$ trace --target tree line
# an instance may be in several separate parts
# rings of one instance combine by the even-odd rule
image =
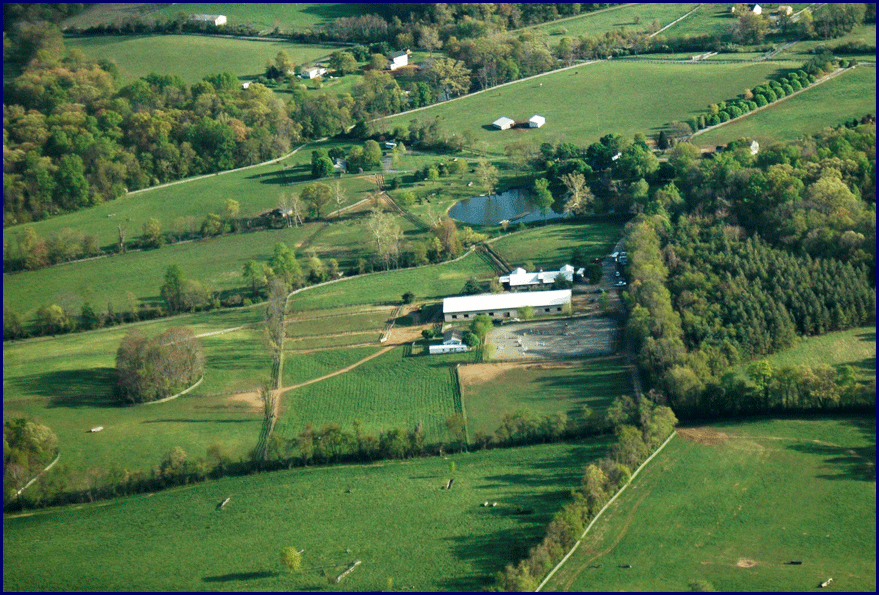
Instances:
[[[573,501],[567,504],[555,515],[547,528],[545,538],[530,550],[527,557],[516,564],[510,564],[496,575],[492,591],[534,591],[546,574],[561,560],[580,537],[588,524],[603,507],[630,479],[632,474],[673,432],[677,420],[672,410],[643,397],[637,400],[627,396],[616,398],[608,413],[608,420],[613,426],[616,439],[606,456],[586,467],[580,487],[572,491]]]

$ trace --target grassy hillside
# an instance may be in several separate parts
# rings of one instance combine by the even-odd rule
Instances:
[[[777,142],[790,141],[820,131],[823,127],[836,126],[854,118],[860,118],[869,113],[875,114],[876,98],[876,72],[873,66],[862,66],[843,73],[835,78],[731,124],[709,131],[694,138],[693,142],[700,146],[711,148],[744,137],[756,139],[764,146]]]
[[[501,238],[492,243],[492,247],[514,266],[521,266],[527,261],[532,261],[535,266],[547,269],[557,269],[570,262],[573,249],[586,246],[589,258],[604,257],[622,234],[622,225],[610,223],[599,223],[588,225],[573,225],[565,224],[548,227],[540,227]]]
[[[695,431],[682,431],[605,512],[576,551],[543,589],[547,591],[808,591],[833,576],[832,590],[875,592],[876,585],[875,417],[778,420],[715,424]],[[801,565],[787,564],[793,560],[802,561]]]
[[[490,584],[492,574],[520,558],[541,538],[551,515],[570,499],[569,490],[579,484],[583,466],[603,453],[606,442],[546,445],[369,465],[303,469],[220,480],[106,503],[38,512],[30,516],[6,517],[3,524],[4,590],[280,591],[387,591],[389,577],[395,590],[426,591],[477,591]],[[284,570],[278,557],[282,546],[304,549],[304,573],[294,575]],[[325,575],[335,579],[357,559],[363,562],[339,584],[329,584]],[[231,502],[219,513],[215,506],[231,494]],[[479,507],[486,500],[499,502],[496,508]],[[451,476],[456,480],[451,490],[442,489]],[[531,515],[514,514],[517,508],[534,510]]]
[[[485,141],[493,152],[502,154],[504,146],[518,140],[526,140],[537,144],[562,140],[587,146],[609,132],[631,137],[636,133],[654,134],[668,122],[685,119],[694,113],[704,110],[708,104],[737,96],[745,88],[759,85],[779,70],[780,64],[771,62],[732,64],[695,65],[681,64],[645,64],[634,62],[602,61],[516,83],[407,115],[387,118],[391,127],[396,121],[407,122],[413,118],[431,119],[438,116],[446,131],[460,133],[468,129],[475,133],[477,141]],[[523,122],[534,114],[546,116],[546,123],[541,129],[513,129],[498,132],[490,124],[502,115]],[[558,101],[562,97],[575,97],[577,101]]]
[[[252,79],[264,74],[266,62],[273,59],[280,50],[286,51],[296,65],[306,64],[329,54],[337,48],[329,45],[297,44],[284,41],[263,41],[184,35],[161,35],[127,36],[101,36],[65,39],[66,47],[81,49],[88,57],[108,59],[117,64],[124,85],[152,73],[178,75],[188,84],[195,83],[207,75],[229,71],[243,79]]]

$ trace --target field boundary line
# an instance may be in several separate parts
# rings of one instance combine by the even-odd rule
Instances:
[[[143,405],[148,405],[157,404],[165,402],[172,400],[189,392],[201,384],[204,379],[204,374],[197,382],[188,388],[181,392],[177,394],[160,400],[143,403]]]
[[[694,8],[690,11],[664,27],[658,30],[649,36],[651,38],[655,37],[655,36],[676,24],[680,21],[689,16],[697,10],[702,7],[701,3]]]
[[[48,466],[43,469],[26,484],[20,489],[16,493],[16,498],[18,498],[23,491],[29,487],[38,480],[41,476],[47,472],[57,463],[60,458],[61,454],[60,449],[58,453],[52,462]]]
[[[660,453],[676,434],[673,430],[672,432],[662,445],[645,460],[632,475],[629,479],[605,505],[596,515],[586,528],[581,536],[574,545],[566,556],[560,561],[536,588],[534,592],[539,592],[555,573],[567,560],[576,550],[591,528],[604,512],[629,485],[643,468],[658,454]]]

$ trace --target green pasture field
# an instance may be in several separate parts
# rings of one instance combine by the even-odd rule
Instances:
[[[710,34],[724,36],[728,34],[731,26],[737,21],[736,16],[730,13],[730,9],[734,4],[725,3],[721,4],[702,4],[694,13],[661,33],[667,39],[680,38],[688,35],[693,36],[704,34]]]
[[[746,88],[760,84],[780,70],[780,64],[772,62],[698,65],[680,64],[655,64],[612,60],[594,63],[493,89],[432,107],[415,114],[386,118],[391,128],[397,120],[408,122],[412,117],[431,118],[438,116],[443,127],[450,132],[462,132],[468,129],[475,132],[477,141],[485,141],[492,152],[501,154],[505,146],[521,139],[535,143],[565,141],[585,146],[612,132],[630,138],[638,132],[650,135],[656,133],[668,122],[687,119],[690,115],[705,110],[707,105],[736,96]],[[546,117],[546,123],[541,129],[513,129],[498,132],[490,124],[502,115],[522,122],[536,113]],[[575,97],[577,101],[559,102],[558,97]]]
[[[865,115],[876,111],[876,72],[873,66],[859,66],[800,94],[768,107],[737,122],[723,126],[695,137],[691,142],[704,147],[713,147],[746,137],[758,140],[763,147],[773,143],[791,141],[817,132],[826,127],[836,126],[854,118],[859,119]]]
[[[579,486],[584,466],[602,455],[608,445],[606,438],[586,442],[551,444],[364,465],[314,467],[224,479],[90,505],[46,510],[3,518],[3,585],[8,591],[242,591],[387,591],[389,577],[397,591],[478,591],[492,584],[492,575],[525,556],[543,537],[551,516],[570,500],[570,490]],[[278,558],[282,547],[303,549],[304,571],[298,575],[286,571]],[[329,584],[323,573],[335,579],[357,560],[363,562],[339,584]],[[231,495],[231,500],[221,512],[216,505]],[[517,508],[534,510],[531,515],[513,514]],[[441,490],[452,476],[455,480],[452,490]],[[498,507],[480,507],[484,501],[498,502]],[[131,563],[146,556],[150,563]]]
[[[544,227],[538,227],[506,236],[492,242],[491,246],[513,266],[521,266],[527,261],[532,261],[535,266],[556,270],[565,264],[569,264],[573,250],[584,245],[588,250],[589,258],[605,257],[622,234],[622,225],[613,223],[588,223],[586,224],[561,224]]]
[[[349,431],[355,418],[362,420],[365,432],[375,434],[398,427],[408,431],[422,423],[426,443],[434,443],[448,439],[444,423],[448,417],[459,411],[451,371],[455,364],[472,359],[472,354],[454,354],[404,357],[404,348],[398,347],[344,374],[286,393],[283,398],[282,413],[277,430],[279,434],[289,439],[300,433],[308,421],[316,427],[333,421]]]
[[[379,330],[369,332],[353,333],[335,336],[319,337],[309,337],[293,340],[289,340],[285,345],[285,350],[295,354],[315,350],[327,350],[339,348],[345,348],[372,343],[378,346],[381,335]]]
[[[832,576],[831,590],[875,592],[876,586],[876,559],[875,416],[750,421],[718,423],[701,429],[715,444],[696,443],[678,434],[605,512],[576,551],[545,586],[544,591],[660,591],[713,590],[724,592],[812,591]],[[699,590],[690,586],[701,581]]]
[[[593,410],[593,419],[601,418],[613,399],[621,395],[632,393],[631,380],[622,357],[615,356],[580,362],[575,366],[549,368],[542,364],[511,368],[484,382],[462,382],[462,397],[470,435],[480,432],[491,435],[500,427],[503,415],[522,409],[528,410],[540,417],[564,413],[572,420],[581,420],[584,405]],[[465,374],[462,367],[460,374]]]
[[[364,347],[318,351],[309,353],[297,353],[285,349],[283,383],[284,387],[291,386],[329,374],[347,367],[377,352],[380,348],[377,333],[372,340],[376,343],[375,347]],[[286,401],[289,397],[285,396],[282,400]]]
[[[866,381],[876,376],[876,326],[857,328],[804,339],[796,347],[765,357],[776,369],[783,366],[802,365],[812,367],[822,364],[829,364],[837,368],[848,364],[855,370],[858,381]],[[747,365],[742,365],[738,372],[739,377],[745,378]]]
[[[160,291],[167,267],[172,264],[179,265],[186,278],[198,280],[217,292],[244,291],[248,285],[243,276],[244,264],[251,259],[264,264],[272,257],[274,245],[281,242],[296,250],[296,246],[318,227],[316,222],[299,227],[275,229],[228,235],[224,238],[170,245],[157,250],[132,251],[125,254],[5,275],[3,292],[4,304],[17,312],[26,326],[34,322],[39,306],[69,302],[77,316],[86,296],[96,311],[106,311],[107,303],[112,302],[116,312],[129,310],[127,292],[133,294],[138,304],[161,305]]]
[[[141,236],[143,224],[151,217],[159,218],[164,231],[170,230],[178,217],[195,217],[199,226],[208,213],[222,213],[224,200],[232,198],[240,203],[240,217],[253,217],[277,207],[278,198],[283,193],[300,193],[304,185],[311,182],[310,167],[311,152],[317,148],[328,149],[335,146],[350,147],[350,142],[325,141],[305,144],[293,155],[282,161],[247,169],[207,176],[203,178],[140,191],[97,206],[26,225],[32,227],[43,239],[67,227],[98,237],[98,246],[113,247],[118,240],[118,225],[122,224],[128,239]],[[343,175],[340,180],[346,196],[343,206],[352,204],[368,196],[374,187],[370,172],[363,175]],[[4,238],[13,237],[23,229],[24,225],[4,228]],[[318,181],[330,183],[334,180],[327,178]],[[326,206],[325,214],[336,208]]]
[[[551,39],[559,39],[563,36],[569,36],[575,38],[586,35],[591,36],[600,35],[607,31],[623,28],[629,31],[636,30],[646,30],[655,18],[661,26],[665,26],[684,15],[697,5],[693,4],[671,4],[648,3],[622,6],[611,10],[605,10],[595,13],[588,13],[569,19],[542,24],[528,29],[537,32],[552,36]],[[640,17],[639,22],[635,22],[635,16]],[[564,29],[564,33],[555,33]]]
[[[348,315],[298,320],[286,323],[286,337],[291,338],[300,338],[367,330],[382,330],[393,312],[393,308],[387,308],[383,311],[359,313],[352,313]]]
[[[286,51],[296,66],[309,63],[328,55],[339,48],[329,45],[299,44],[278,40],[263,41],[188,35],[172,35],[114,36],[101,35],[92,37],[68,38],[64,40],[66,47],[80,49],[89,57],[109,60],[117,64],[123,85],[153,73],[164,75],[179,75],[188,85],[197,82],[206,76],[223,72],[231,72],[243,80],[253,79],[265,73],[266,62],[274,59],[279,51]]]
[[[409,291],[415,293],[417,302],[459,294],[470,277],[485,278],[492,276],[493,270],[487,263],[474,255],[469,254],[460,260],[431,266],[397,270],[354,277],[317,288],[309,288],[291,297],[288,302],[288,308],[294,311],[300,310],[383,303],[399,303],[403,294]]]
[[[27,416],[47,425],[58,435],[62,462],[79,472],[94,467],[106,469],[116,466],[136,470],[147,470],[160,462],[162,457],[174,446],[181,446],[191,457],[204,456],[206,449],[214,443],[222,444],[233,458],[244,456],[255,446],[262,424],[262,412],[252,412],[248,405],[229,397],[230,392],[257,387],[270,373],[270,359],[263,348],[261,331],[250,328],[202,338],[206,360],[204,381],[192,392],[165,403],[124,407],[116,405],[112,397],[115,374],[115,355],[122,338],[134,328],[128,326],[52,338],[41,338],[3,345],[3,401],[4,419]],[[263,307],[189,315],[138,324],[138,328],[151,337],[171,326],[185,326],[197,334],[257,324],[263,319]],[[99,425],[105,427],[101,433],[91,434],[86,430]]]
[[[235,3],[182,3],[167,6],[150,13],[150,16],[172,18],[181,10],[189,14],[222,14],[226,16],[230,25],[241,24],[251,24],[269,31],[277,27],[284,31],[299,31],[316,28],[330,23],[337,18],[357,16],[371,12],[368,5],[340,3]]]

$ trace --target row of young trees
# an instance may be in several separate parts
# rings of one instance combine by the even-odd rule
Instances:
[[[616,398],[608,413],[608,420],[613,425],[617,440],[605,457],[587,466],[579,489],[572,491],[574,500],[563,507],[553,518],[541,543],[531,549],[527,557],[516,564],[511,564],[496,575],[492,591],[535,591],[543,576],[561,560],[580,537],[588,523],[617,491],[627,484],[632,474],[672,433],[678,420],[670,408],[658,405],[643,397],[637,400],[627,396]]]

